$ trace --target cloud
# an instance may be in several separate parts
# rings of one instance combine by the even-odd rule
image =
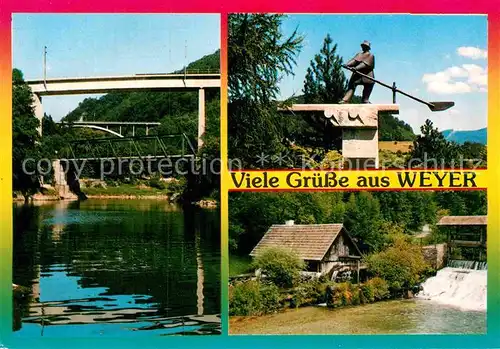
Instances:
[[[440,94],[461,94],[475,92],[486,92],[487,88],[487,71],[485,68],[475,64],[464,64],[460,66],[453,66],[436,73],[427,73],[423,75],[422,80],[426,85],[429,92]]]
[[[487,50],[485,50],[475,47],[468,46],[464,46],[462,47],[458,47],[457,50],[458,55],[476,60],[479,59],[486,59],[487,57]]]

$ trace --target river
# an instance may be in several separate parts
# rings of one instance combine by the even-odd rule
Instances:
[[[161,200],[87,200],[82,202],[59,202],[40,205],[14,205],[13,282],[31,289],[31,296],[15,302],[13,320],[14,336],[78,337],[107,336],[156,336],[174,334],[220,334],[220,234],[219,211],[178,207]]]
[[[322,307],[307,307],[287,310],[276,314],[257,317],[230,317],[230,334],[237,334],[424,334],[437,333],[441,334],[460,333],[486,333],[486,312],[466,311],[432,301],[414,299],[412,300],[397,300],[374,303],[365,305],[333,309]]]

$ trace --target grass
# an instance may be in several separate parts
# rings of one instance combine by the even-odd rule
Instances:
[[[230,255],[229,260],[229,276],[236,276],[242,274],[248,273],[252,271],[250,267],[252,260],[250,256],[244,256]]]

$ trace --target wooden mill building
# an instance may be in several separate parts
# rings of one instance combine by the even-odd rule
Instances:
[[[486,232],[487,220],[487,216],[443,216],[437,224],[437,227],[446,228],[448,252],[448,258],[453,259],[459,253],[462,259],[467,259],[479,261],[486,261],[486,256],[487,236]]]
[[[297,253],[300,258],[306,262],[307,266],[307,271],[318,273],[322,275],[335,272],[352,271],[357,272],[359,277],[359,270],[364,267],[360,264],[362,255],[354,240],[349,235],[343,224],[312,224],[302,225],[294,224],[292,220],[283,225],[272,225],[252,251],[250,255],[254,257],[267,248],[274,247],[287,248]]]

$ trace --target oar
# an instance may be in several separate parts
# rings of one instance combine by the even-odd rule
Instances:
[[[428,106],[430,110],[434,112],[437,111],[443,111],[448,109],[454,106],[455,102],[427,102],[411,95],[394,87],[377,80],[367,75],[360,72],[353,68],[343,65],[344,68],[350,70],[350,71],[368,79],[385,87],[393,91],[401,94],[407,97],[424,104]]]

